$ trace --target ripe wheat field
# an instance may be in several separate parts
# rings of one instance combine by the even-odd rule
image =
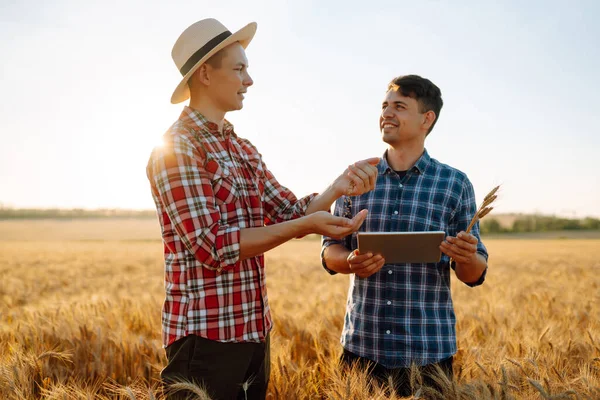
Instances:
[[[162,263],[157,223],[153,220],[0,221],[0,399],[161,399],[157,381],[165,360],[160,340],[160,311],[163,298]],[[600,239],[563,240],[491,239],[486,241],[490,254],[490,269],[485,285],[474,290],[453,279],[453,296],[456,310],[459,350],[455,359],[455,376],[439,399],[600,399]],[[366,391],[368,377],[360,370],[344,376],[336,365],[341,351],[340,340],[349,276],[328,276],[321,268],[318,255],[320,243],[312,237],[288,243],[267,254],[268,291],[275,323],[272,340],[270,399],[388,399],[383,388]]]

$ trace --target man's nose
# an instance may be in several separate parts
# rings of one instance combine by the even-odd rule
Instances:
[[[243,83],[244,85],[248,87],[253,85],[254,81],[253,80],[249,74],[246,74],[246,78]]]
[[[381,114],[384,119],[388,118],[392,118],[393,117],[393,113],[391,111],[390,107],[385,107],[382,111],[382,113]]]

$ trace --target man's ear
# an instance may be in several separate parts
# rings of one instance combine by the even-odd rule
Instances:
[[[190,79],[194,79],[200,83],[201,83],[207,87],[210,83],[210,67],[208,64],[204,63],[196,70]]]
[[[431,111],[427,111],[424,115],[423,128],[428,132],[435,121],[437,117],[435,113],[435,112]]]

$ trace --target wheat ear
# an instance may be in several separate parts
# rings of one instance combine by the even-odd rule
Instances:
[[[493,207],[489,206],[498,198],[496,194],[500,187],[500,184],[491,190],[484,198],[482,203],[473,217],[471,221],[466,230],[467,235],[473,226],[476,222],[484,217],[492,211]],[[453,258],[450,258],[450,263],[453,263]]]
[[[498,185],[489,192],[485,197],[481,205],[475,214],[470,223],[465,233],[469,233],[474,224],[485,216],[490,213],[493,208],[489,206],[497,199],[496,193],[499,189],[501,185]]]

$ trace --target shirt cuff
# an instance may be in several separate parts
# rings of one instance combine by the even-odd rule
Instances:
[[[470,283],[464,283],[468,286],[471,287],[475,287],[481,285],[485,280],[487,273],[488,267],[486,266],[480,277],[477,281]]]
[[[327,242],[322,245],[322,249],[320,255],[322,267],[331,275],[335,275],[338,274],[337,272],[329,269],[326,264],[324,257],[324,253],[326,248],[333,244],[337,244],[334,242]]]
[[[218,272],[229,271],[238,266],[240,262],[240,227],[227,227],[223,232],[219,232],[215,241],[215,246],[219,263],[217,270]]]

